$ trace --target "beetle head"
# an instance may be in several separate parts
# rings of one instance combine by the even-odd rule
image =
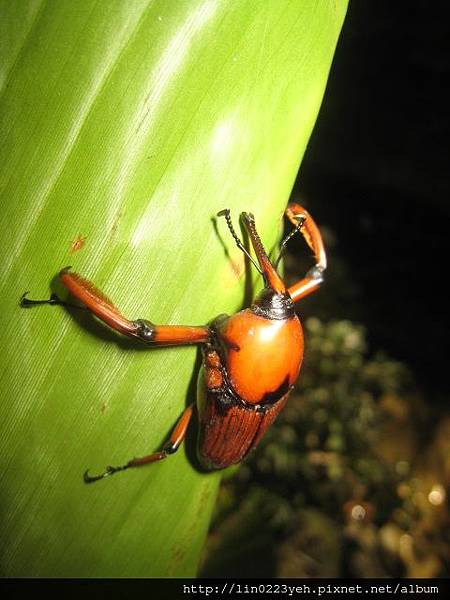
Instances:
[[[288,293],[279,293],[269,287],[265,287],[258,295],[251,306],[251,310],[257,314],[266,318],[273,319],[282,320],[291,318],[295,313],[293,301]]]

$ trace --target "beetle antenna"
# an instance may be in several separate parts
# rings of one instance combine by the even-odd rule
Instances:
[[[237,235],[235,231],[231,220],[230,213],[230,209],[224,209],[217,213],[217,216],[221,217],[221,216],[225,217],[227,225],[232,236],[235,241],[237,246],[250,260],[256,268],[261,275],[264,275],[260,267],[247,250],[240,239]]]
[[[281,259],[284,254],[285,249],[288,242],[296,233],[300,231],[306,219],[305,215],[299,214],[301,215],[295,215],[295,217],[298,222],[295,226],[293,230],[285,236],[280,245],[280,249],[279,254],[274,265],[276,269]]]

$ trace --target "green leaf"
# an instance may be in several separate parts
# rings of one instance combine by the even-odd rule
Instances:
[[[221,474],[199,472],[192,457],[196,431],[190,430],[187,446],[162,463],[122,473],[92,485],[82,483],[84,469],[100,470],[158,449],[186,404],[195,399],[195,348],[147,349],[124,339],[85,314],[50,306],[20,310],[17,300],[26,289],[37,299],[59,289],[54,276],[67,264],[95,282],[130,318],[145,317],[157,323],[204,324],[220,313],[238,310],[244,299],[244,260],[221,220],[214,226],[213,215],[228,206],[236,219],[241,210],[253,211],[266,246],[273,248],[281,232],[281,216],[318,111],[346,6],[346,0],[126,0],[51,0],[0,1],[0,92],[1,138],[0,161],[1,425],[2,575],[15,576],[183,576],[195,574]]]

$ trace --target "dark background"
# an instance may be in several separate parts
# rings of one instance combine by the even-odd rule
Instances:
[[[389,350],[390,354],[412,365],[420,382],[433,391],[442,392],[448,389],[449,333],[449,304],[447,287],[449,236],[449,98],[448,87],[450,66],[449,55],[450,29],[446,11],[439,12],[439,3],[405,2],[372,2],[353,0],[350,5],[336,53],[321,111],[296,182],[295,193],[306,199],[318,221],[332,229],[337,244],[330,251],[342,258],[351,272],[350,289],[339,289],[337,316],[354,318],[368,325],[371,345]],[[433,393],[434,402],[442,396]]]

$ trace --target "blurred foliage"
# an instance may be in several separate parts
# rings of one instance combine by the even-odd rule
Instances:
[[[364,327],[345,320],[325,322],[309,317],[305,323],[307,351],[298,386],[285,409],[258,448],[222,486],[201,574],[211,576],[333,577],[346,576],[436,576],[446,573],[450,554],[449,515],[446,505],[446,490],[450,482],[450,417],[439,420],[427,408],[407,367],[379,353],[369,358]]]

